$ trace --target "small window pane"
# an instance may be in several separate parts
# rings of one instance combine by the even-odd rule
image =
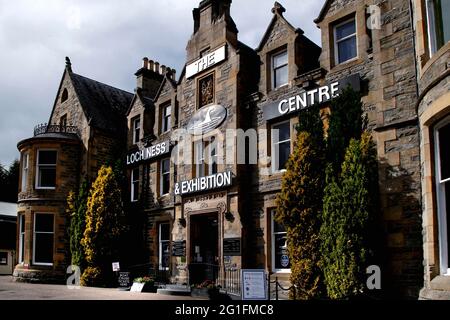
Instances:
[[[8,263],[8,252],[0,252],[0,265],[7,265]]]
[[[161,248],[161,267],[163,268],[167,268],[169,267],[170,255],[170,242],[168,241],[166,241],[160,244]]]
[[[445,198],[446,208],[446,212],[447,230],[447,247],[448,253],[447,257],[449,258],[449,262],[450,262],[450,182],[446,182],[448,183],[445,183],[445,194],[446,200]],[[446,263],[448,264],[446,265],[450,265],[450,263]],[[450,266],[448,267],[449,269],[450,267]]]
[[[290,125],[289,121],[278,125],[275,125],[273,129],[278,130],[278,141],[281,141],[290,140]]]
[[[274,233],[286,232],[286,230],[283,224],[279,223],[278,222],[274,220]],[[275,213],[274,214],[275,216]]]
[[[279,170],[285,169],[286,167],[286,165],[290,155],[290,141],[286,142],[285,142],[279,145]]]
[[[439,144],[440,158],[441,180],[445,180],[450,178],[450,124],[449,124],[439,130]]]
[[[161,236],[160,240],[170,240],[170,225],[166,223],[160,225],[160,233],[161,231],[160,238]]]
[[[347,61],[356,57],[357,55],[356,41],[356,37],[352,37],[338,43],[338,51],[339,63],[341,63]]]
[[[162,169],[163,173],[169,173],[170,171],[170,160],[168,159],[162,161]]]
[[[277,68],[282,66],[288,64],[288,58],[287,51],[286,51],[282,53],[274,56],[273,59],[274,68]]]
[[[36,242],[34,247],[35,253],[34,251],[35,262],[38,263],[53,263],[53,234],[40,233],[36,233],[35,236],[35,240]]]
[[[54,218],[52,214],[37,214],[36,216],[35,229],[36,232],[53,232],[53,230]]]
[[[288,83],[288,67],[286,66],[283,67],[275,70],[275,87],[277,87],[277,88]]]
[[[55,187],[56,177],[56,171],[54,167],[52,168],[41,167],[39,170],[39,187],[42,187],[47,188],[45,187],[51,188]]]
[[[20,224],[20,232],[23,233],[25,232],[25,214],[24,216],[23,214],[19,216]]]
[[[56,165],[57,153],[56,151],[39,151],[39,164],[42,165]]]
[[[336,28],[336,40],[338,41],[341,39],[356,33],[355,19],[344,24],[337,27]]]

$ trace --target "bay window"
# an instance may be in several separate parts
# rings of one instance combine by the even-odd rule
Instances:
[[[37,213],[34,215],[33,252],[33,264],[38,265],[53,265],[54,239],[54,215],[46,213]]]
[[[450,1],[446,0],[426,0],[427,5],[426,5],[428,21],[428,31],[430,46],[430,53],[433,54],[446,44],[450,39]]]
[[[19,217],[19,251],[18,262],[23,264],[24,260],[25,240],[25,216],[24,214],[20,214]]]
[[[36,189],[55,189],[56,185],[56,171],[57,151],[53,150],[38,150],[37,155],[37,166]]]
[[[437,125],[435,129],[435,133],[436,175],[437,204],[438,210],[439,249],[440,255],[440,266],[441,274],[450,276],[450,267],[449,263],[450,251],[449,241],[450,237],[450,169],[450,116],[447,119]]]
[[[28,153],[24,153],[23,155],[22,153],[22,168],[21,187],[21,191],[24,192],[26,191],[28,185],[28,181],[29,163],[29,155]]]

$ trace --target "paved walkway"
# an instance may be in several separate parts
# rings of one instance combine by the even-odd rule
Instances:
[[[92,288],[83,287],[79,289],[69,289],[64,285],[31,284],[27,283],[21,283],[13,282],[11,276],[0,276],[0,300],[196,300],[192,297],[161,295],[154,293],[132,293],[128,291],[120,291],[116,289]]]

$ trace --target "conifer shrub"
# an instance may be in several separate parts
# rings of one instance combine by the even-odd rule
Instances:
[[[324,273],[328,296],[333,299],[350,299],[362,295],[366,290],[366,269],[370,264],[374,254],[373,249],[373,234],[376,211],[377,179],[377,171],[376,154],[371,135],[366,131],[359,140],[352,139],[346,152],[340,175],[336,178],[331,165],[327,169],[327,185],[325,189],[323,212],[323,223],[321,228],[322,252],[322,268]]]
[[[118,251],[120,238],[123,228],[124,212],[121,197],[121,191],[118,185],[111,167],[102,166],[99,170],[98,175],[91,188],[87,203],[86,220],[86,226],[81,243],[84,249],[86,260],[88,267],[83,274],[83,283],[91,285],[105,286],[110,285],[113,279],[111,264],[114,260],[118,259]]]
[[[294,149],[286,165],[286,170],[282,180],[282,188],[277,197],[277,211],[275,217],[276,221],[284,225],[287,232],[287,240],[288,252],[291,264],[291,283],[297,286],[295,299],[315,299],[321,296],[323,289],[322,273],[320,269],[320,246],[319,235],[321,223],[322,200],[324,185],[324,167],[325,153],[323,135],[323,124],[317,106],[304,111],[300,114],[300,122],[297,129],[299,133]],[[290,297],[293,298],[293,290]]]

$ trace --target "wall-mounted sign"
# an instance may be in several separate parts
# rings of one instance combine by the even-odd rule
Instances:
[[[118,262],[113,262],[112,265],[113,272],[117,272],[120,271],[120,263]]]
[[[152,146],[150,146],[140,150],[127,155],[127,165],[131,165],[134,164],[164,155],[169,153],[170,151],[170,143],[169,141],[165,141]]]
[[[186,68],[186,78],[190,78],[195,75],[213,66],[226,59],[226,47],[225,45],[210,53],[190,64]]]
[[[177,257],[185,257],[186,255],[186,241],[174,241],[172,245],[172,256]]]
[[[195,135],[199,135],[207,133],[215,129],[221,125],[227,116],[227,110],[223,106],[219,105],[213,105],[206,107],[202,108],[195,113],[190,120],[187,126],[188,133]]]
[[[339,95],[347,86],[351,86],[356,91],[360,91],[360,78],[359,74],[355,74],[344,79],[332,82],[327,85],[308,91],[303,92],[285,99],[268,104],[263,107],[264,120],[268,121],[274,119],[293,113],[311,106],[315,104],[321,104],[326,102]]]
[[[241,239],[239,238],[230,238],[226,239],[223,239],[223,252],[224,256],[240,256],[241,254]]]
[[[242,300],[267,300],[267,282],[266,271],[257,269],[253,270],[245,269],[241,269],[241,280],[242,278],[241,284]]]
[[[182,195],[222,188],[224,187],[231,186],[232,182],[232,174],[230,170],[226,172],[218,173],[213,175],[197,178],[190,180],[180,182],[175,184],[175,195]]]

